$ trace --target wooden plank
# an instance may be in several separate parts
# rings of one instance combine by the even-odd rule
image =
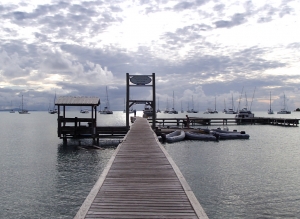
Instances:
[[[83,218],[196,218],[207,219],[207,216],[177,167],[171,158],[161,145],[146,119],[137,118],[121,144],[118,147],[112,158],[84,203],[75,217],[76,219]]]

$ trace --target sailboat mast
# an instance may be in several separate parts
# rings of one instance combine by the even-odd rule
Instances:
[[[254,97],[256,89],[256,86],[253,93],[251,104],[250,106],[250,110],[251,110]]]
[[[108,94],[107,85],[106,88],[106,105],[107,109],[111,108],[109,106]]]
[[[236,110],[234,109],[233,98],[233,93],[232,95],[232,110]]]
[[[240,95],[238,107],[238,112],[240,109],[240,105],[243,91],[244,87],[243,85],[242,91]]]
[[[285,93],[284,95],[284,110],[286,110],[286,106],[285,97]]]
[[[55,93],[53,106],[53,110],[55,110],[55,106],[56,96],[56,91]]]
[[[192,96],[192,110],[194,110],[194,105],[193,98],[193,94]]]
[[[173,92],[173,111],[174,109],[174,90]]]
[[[216,110],[216,95],[215,97],[215,112]]]
[[[271,91],[270,93],[270,112],[271,110]]]

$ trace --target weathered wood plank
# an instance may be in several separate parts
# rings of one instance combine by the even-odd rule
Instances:
[[[160,144],[155,134],[146,120],[138,117],[121,144],[118,147],[111,160],[83,205],[75,217],[76,219],[83,218],[91,219],[92,218],[146,218],[200,218],[206,219],[208,218],[183,177],[178,168],[164,149]]]

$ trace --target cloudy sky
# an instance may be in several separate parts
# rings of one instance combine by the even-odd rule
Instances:
[[[123,110],[126,87],[126,73],[148,75],[155,73],[157,96],[161,110],[166,107],[167,102],[172,105],[174,91],[175,108],[179,110],[182,104],[185,111],[193,98],[195,108],[204,111],[209,107],[214,108],[216,98],[217,110],[221,111],[225,106],[230,107],[233,96],[236,108],[242,92],[242,104],[245,105],[245,95],[253,110],[268,110],[271,91],[272,97],[272,107],[276,112],[283,107],[283,97],[285,93],[287,109],[293,110],[300,106],[300,0],[251,0],[247,1],[231,0],[114,0],[68,1],[45,0],[41,1],[1,0],[0,11],[1,20],[0,31],[0,110],[20,106],[22,94],[28,109],[47,110],[56,92],[57,96],[97,96],[105,103],[105,90],[107,85],[111,109],[116,110]],[[151,92],[145,89],[131,93],[136,99],[149,99]]]

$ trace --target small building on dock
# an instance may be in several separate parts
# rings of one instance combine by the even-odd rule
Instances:
[[[93,144],[99,145],[99,138],[123,138],[127,133],[128,129],[124,126],[97,126],[97,108],[100,104],[100,98],[96,97],[75,97],[64,96],[56,98],[55,104],[58,108],[58,124],[57,133],[59,138],[63,139],[63,143],[66,144],[68,139],[93,139]],[[90,116],[88,119],[86,116],[82,118],[78,117],[67,117],[66,112],[66,107],[82,107],[87,109],[90,107]]]
[[[95,141],[96,136],[97,118],[97,108],[100,104],[100,98],[96,97],[87,97],[65,96],[61,96],[56,99],[55,104],[58,108],[58,127],[57,132],[59,138],[63,139],[64,143],[66,143],[68,138],[87,138],[85,137],[93,138]],[[90,107],[91,117],[89,118],[80,118],[76,117],[74,118],[70,118],[66,117],[66,107],[70,107],[70,106],[74,107],[75,106],[86,107],[84,108]]]

